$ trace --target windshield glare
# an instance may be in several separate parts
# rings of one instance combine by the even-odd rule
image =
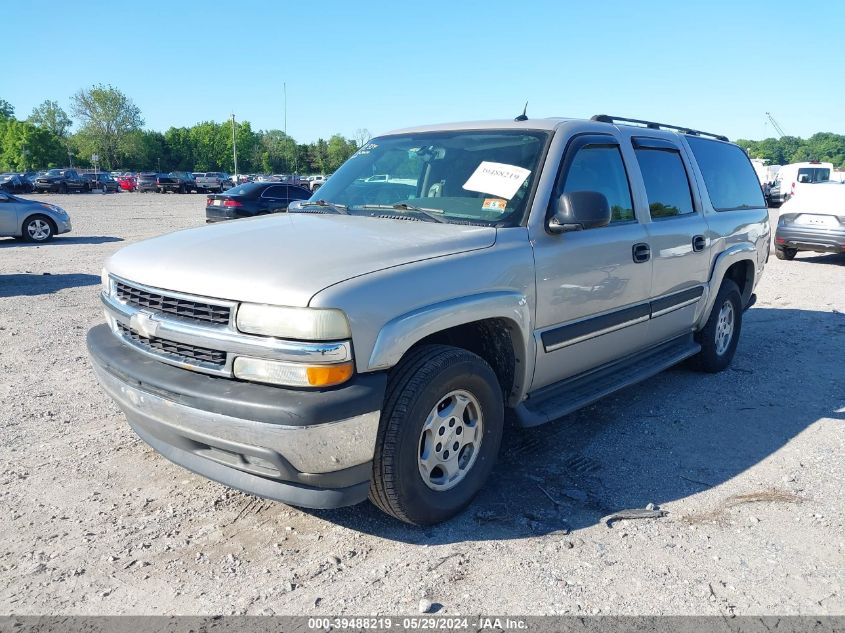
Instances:
[[[348,207],[350,213],[369,215],[390,215],[391,205],[408,205],[441,214],[445,221],[466,221],[495,224],[516,223],[521,219],[537,172],[540,158],[548,137],[548,132],[528,131],[485,130],[481,131],[450,131],[391,136],[373,139],[360,149],[313,195],[312,200],[323,200]],[[389,208],[382,213],[375,213],[367,206],[385,205]]]

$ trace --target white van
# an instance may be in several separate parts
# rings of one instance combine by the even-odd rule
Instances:
[[[791,197],[795,195],[801,186],[830,181],[833,170],[833,164],[828,162],[809,161],[790,164],[782,166],[779,171],[773,188],[770,195],[775,202],[783,203]]]

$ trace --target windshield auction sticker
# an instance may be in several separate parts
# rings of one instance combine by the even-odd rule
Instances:
[[[490,210],[504,212],[506,209],[507,204],[507,200],[500,198],[485,198],[482,205],[482,210]]]
[[[490,194],[509,200],[512,199],[520,187],[530,174],[530,170],[517,166],[493,162],[483,161],[462,187],[466,190]]]

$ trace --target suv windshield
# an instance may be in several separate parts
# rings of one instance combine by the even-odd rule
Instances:
[[[498,224],[519,222],[537,174],[538,165],[549,135],[543,131],[465,130],[389,136],[373,139],[356,152],[314,195],[314,199],[345,207],[350,214],[390,216],[418,208],[448,221]]]
[[[44,175],[49,176],[64,176],[65,174],[65,170],[55,169],[51,169]]]

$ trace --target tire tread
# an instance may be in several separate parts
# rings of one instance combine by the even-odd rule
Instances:
[[[409,515],[402,503],[396,487],[397,467],[392,457],[397,454],[403,420],[420,389],[432,376],[455,362],[475,355],[463,349],[444,345],[424,345],[414,350],[396,366],[389,379],[374,455],[370,494],[370,501],[384,512],[406,523],[416,523]]]

